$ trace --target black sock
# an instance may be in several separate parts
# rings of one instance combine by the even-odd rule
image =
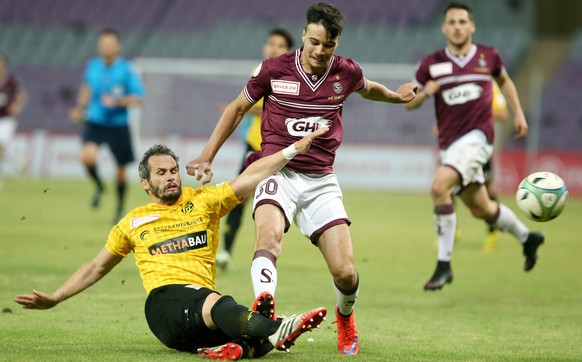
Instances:
[[[86,166],[87,171],[90,177],[94,182],[96,185],[98,191],[101,192],[103,191],[103,184],[99,176],[97,171],[97,167],[94,165],[92,166]]]
[[[235,337],[247,336],[253,338],[260,337],[265,338],[275,333],[281,322],[270,320],[255,312],[250,311],[248,308],[236,303],[231,296],[223,296],[216,302],[211,311],[211,315],[214,322],[223,332],[230,336]]]
[[[126,191],[126,183],[125,181],[121,182],[118,181],[117,186],[118,206],[118,210],[120,210],[120,212],[123,208]]]
[[[439,272],[447,271],[451,269],[450,266],[450,261],[442,261],[438,260],[437,263],[437,267],[436,271]]]

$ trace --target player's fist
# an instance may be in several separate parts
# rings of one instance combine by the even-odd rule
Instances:
[[[418,86],[416,83],[410,82],[411,83],[406,83],[400,86],[396,91],[401,97],[401,102],[403,103],[407,103],[411,101],[415,98],[416,94],[418,91]]]
[[[437,83],[433,80],[428,80],[430,81],[427,81],[424,87],[424,93],[425,93],[427,97],[433,96],[440,88],[439,84]]]
[[[326,133],[329,129],[329,127],[325,126],[319,128],[315,131],[305,136],[294,144],[295,148],[295,150],[299,153],[303,153],[307,151],[310,147],[314,139]]]

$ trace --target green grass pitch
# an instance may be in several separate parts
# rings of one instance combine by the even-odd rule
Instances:
[[[264,360],[307,361],[544,361],[582,361],[582,229],[581,225],[582,199],[571,198],[560,218],[547,223],[526,222],[527,226],[546,232],[546,242],[540,249],[540,259],[532,273],[523,272],[521,246],[508,234],[502,235],[498,251],[488,254],[483,251],[484,224],[474,219],[459,205],[460,241],[456,244],[453,262],[454,282],[438,292],[423,292],[422,287],[433,271],[437,259],[431,200],[428,192],[417,194],[346,190],[345,204],[352,221],[351,234],[354,242],[356,263],[361,279],[361,289],[356,311],[360,340],[360,355],[352,357],[337,355],[333,309],[336,302],[330,277],[319,251],[293,228],[285,237],[282,256],[278,260],[279,282],[276,296],[278,313],[291,314],[318,306],[327,307],[330,313],[322,328],[300,338],[289,354],[273,351]],[[197,358],[165,348],[149,331],[143,313],[145,294],[131,255],[99,283],[83,293],[48,311],[23,310],[12,301],[16,294],[29,293],[33,288],[52,292],[82,263],[93,257],[107,239],[114,207],[112,186],[99,210],[88,209],[92,188],[88,182],[8,179],[0,193],[0,234],[2,257],[0,266],[0,361],[190,361]],[[240,304],[251,305],[253,296],[249,273],[254,232],[248,204],[236,246],[231,271],[218,274],[218,289],[224,294],[232,294]],[[135,206],[149,200],[135,181],[130,190],[128,206]],[[501,200],[517,211],[512,195],[504,195]]]

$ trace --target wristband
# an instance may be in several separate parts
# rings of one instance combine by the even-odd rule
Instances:
[[[295,148],[294,144],[292,144],[286,148],[282,150],[283,156],[288,160],[290,160],[299,153]]]

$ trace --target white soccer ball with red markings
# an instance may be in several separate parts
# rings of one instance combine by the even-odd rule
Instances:
[[[516,195],[516,201],[518,206],[525,214],[529,219],[539,222],[544,222],[552,220],[561,214],[567,202],[568,196],[567,188],[563,180],[557,175],[551,172],[535,172],[525,178],[518,187]]]

